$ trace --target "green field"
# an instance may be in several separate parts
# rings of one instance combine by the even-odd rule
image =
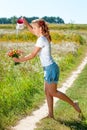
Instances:
[[[44,91],[43,82],[43,70],[41,66],[40,61],[38,57],[30,61],[24,63],[18,64],[20,65],[15,66],[13,61],[11,57],[7,57],[9,56],[7,54],[10,49],[10,48],[14,48],[19,49],[24,51],[23,55],[25,55],[31,52],[35,43],[36,37],[30,34],[26,29],[22,31],[20,31],[18,35],[17,35],[12,27],[10,30],[10,32],[7,25],[4,29],[0,31],[0,130],[4,130],[8,129],[11,125],[15,124],[17,121],[25,116],[30,114],[33,110],[37,109],[43,102],[45,98]],[[86,29],[76,29],[70,30],[69,28],[65,30],[63,29],[59,30],[55,30],[53,24],[53,28],[51,30],[51,35],[53,40],[52,43],[52,53],[53,57],[57,63],[60,67],[61,72],[59,85],[63,84],[62,83],[70,73],[70,72],[76,68],[84,57],[85,54],[87,50],[86,44],[87,46],[87,42],[86,33],[87,35]],[[11,30],[12,33],[10,33]],[[84,27],[85,28],[85,24]]]

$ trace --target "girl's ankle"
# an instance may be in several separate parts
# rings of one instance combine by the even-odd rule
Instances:
[[[54,118],[54,115],[50,115],[49,113],[48,117],[50,118]]]

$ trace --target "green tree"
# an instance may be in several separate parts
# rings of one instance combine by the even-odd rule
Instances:
[[[16,16],[12,16],[14,17],[11,17],[11,23],[14,24],[16,23],[18,18]]]

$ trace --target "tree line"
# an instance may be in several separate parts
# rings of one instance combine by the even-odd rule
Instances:
[[[59,17],[55,17],[51,16],[52,17],[45,16],[41,18],[43,19],[49,23],[63,24],[64,24],[64,20],[63,19]],[[0,18],[0,24],[15,24],[17,21],[17,19],[21,18],[19,17],[14,16],[10,18]],[[40,18],[38,17],[25,17],[30,24],[32,22],[30,21]]]

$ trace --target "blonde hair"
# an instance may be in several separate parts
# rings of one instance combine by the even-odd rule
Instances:
[[[35,19],[37,20],[33,20],[32,23],[32,24],[35,23],[39,26],[37,27],[41,27],[42,31],[42,34],[46,37],[49,42],[51,42],[51,37],[49,31],[49,29],[46,22],[42,19]]]

